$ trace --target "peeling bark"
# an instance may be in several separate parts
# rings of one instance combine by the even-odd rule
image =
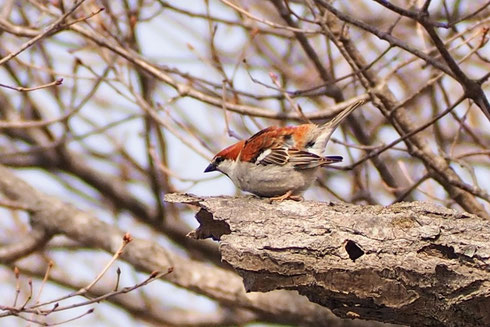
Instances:
[[[329,308],[342,318],[357,318],[417,326],[488,326],[490,322],[490,224],[478,216],[449,209],[425,202],[398,203],[390,206],[362,206],[343,203],[323,203],[308,201],[301,202],[287,201],[271,204],[265,200],[249,197],[201,197],[185,194],[168,194],[165,201],[194,205],[201,209],[196,216],[201,226],[188,235],[200,239],[211,237],[219,241],[222,259],[232,265],[242,277],[247,291],[269,291],[277,289],[297,290],[312,301]]]

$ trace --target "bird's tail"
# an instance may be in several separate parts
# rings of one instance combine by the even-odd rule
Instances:
[[[320,151],[324,150],[332,134],[342,121],[357,108],[366,103],[368,99],[362,99],[356,102],[355,102],[346,108],[331,120],[326,123],[321,127],[322,129],[321,133],[315,145],[315,148]]]

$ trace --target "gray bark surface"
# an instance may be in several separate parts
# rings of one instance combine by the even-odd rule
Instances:
[[[167,194],[165,201],[193,205],[199,208],[196,218],[201,225],[188,236],[201,239],[210,237],[219,241],[222,259],[231,264],[242,277],[246,290],[265,292],[278,289],[297,290],[311,301],[329,308],[337,315],[344,318],[358,318],[416,326],[490,326],[490,224],[482,218],[425,202],[398,203],[390,206],[362,206],[343,203],[298,202],[286,201],[271,204],[266,200],[250,197],[200,197],[188,194]]]

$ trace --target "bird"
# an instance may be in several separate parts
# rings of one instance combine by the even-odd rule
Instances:
[[[343,110],[332,119],[320,126],[312,123],[303,124],[295,126],[271,126],[260,131],[249,138],[229,146],[217,153],[204,171],[206,173],[216,171],[220,172],[229,177],[239,189],[273,201],[294,200],[299,201],[303,200],[302,194],[312,185],[316,178],[316,173],[320,168],[344,160],[341,156],[332,155],[324,156],[325,148],[332,134],[342,121],[357,108],[368,101],[364,99],[355,102]]]

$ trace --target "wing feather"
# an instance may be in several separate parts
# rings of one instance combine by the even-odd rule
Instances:
[[[243,161],[254,163],[258,165],[275,165],[282,166],[291,163],[295,169],[301,170],[314,168],[342,161],[342,157],[338,156],[332,156],[322,157],[305,150],[299,150],[305,145],[295,139],[297,134],[305,133],[311,129],[313,125],[306,124],[295,127],[269,127],[255,134],[245,142],[241,155]],[[303,137],[298,138],[303,140]]]
[[[289,149],[289,160],[295,168],[300,170],[305,169],[309,169],[317,167],[322,165],[323,158],[317,155],[307,151],[303,151],[295,149]]]
[[[280,166],[284,165],[288,162],[289,158],[288,149],[283,147],[279,148],[275,148],[269,149],[270,153],[265,156],[260,160],[259,159],[256,163],[260,165],[266,165],[271,164],[280,165]]]

